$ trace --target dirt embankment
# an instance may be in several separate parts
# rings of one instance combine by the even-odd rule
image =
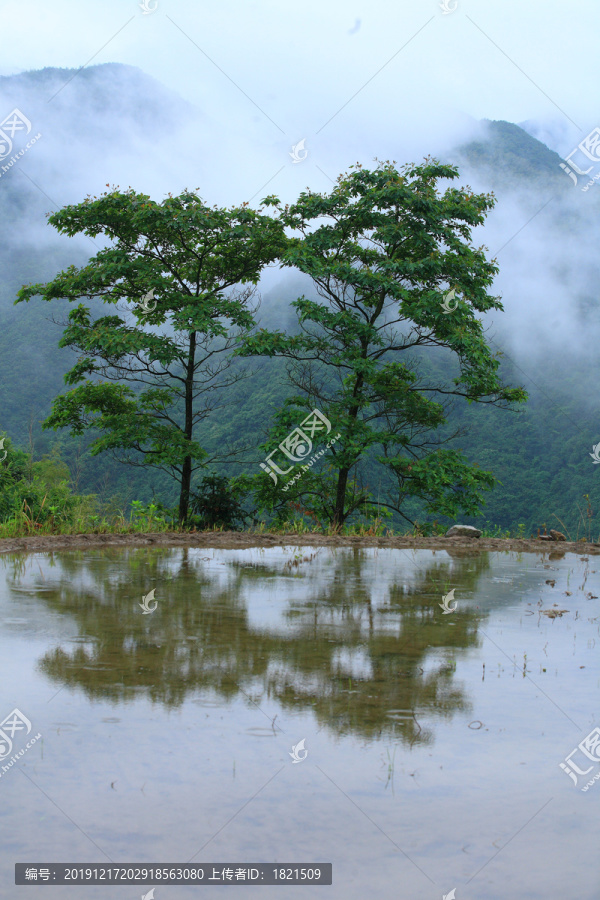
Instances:
[[[386,548],[448,550],[453,553],[470,553],[484,551],[503,551],[542,552],[560,556],[568,552],[589,555],[600,555],[600,543],[574,542],[560,542],[522,539],[446,537],[411,538],[399,537],[377,537],[280,534],[255,534],[247,532],[204,532],[187,534],[172,533],[51,535],[34,535],[25,537],[0,539],[0,553],[19,552],[46,552],[50,551],[105,547],[179,546],[218,549],[239,549],[276,546],[317,547],[379,547]]]

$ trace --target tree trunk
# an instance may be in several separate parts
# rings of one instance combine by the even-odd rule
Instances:
[[[344,522],[344,512],[346,491],[349,469],[346,468],[339,471],[337,486],[336,498],[334,514],[332,524],[336,528],[341,528]]]
[[[332,525],[336,528],[341,528],[345,520],[345,505],[347,482],[350,468],[339,469],[337,486],[335,507]],[[352,395],[356,398],[362,389],[364,382],[364,376],[360,373],[356,378]],[[359,407],[357,403],[349,409],[349,415],[351,419],[357,420]],[[363,358],[366,354],[366,345],[363,344]]]
[[[192,440],[193,422],[193,395],[196,337],[196,332],[191,332],[190,337],[190,343],[186,370],[185,395],[185,416],[184,433],[187,440]],[[192,458],[188,454],[183,461],[180,489],[179,508],[178,516],[180,525],[184,526],[188,519],[192,469]]]
[[[179,504],[179,512],[178,516],[180,525],[184,526],[188,518],[189,506],[189,499],[191,486],[192,458],[188,456],[184,459],[181,480]]]

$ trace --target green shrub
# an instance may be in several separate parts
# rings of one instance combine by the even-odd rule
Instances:
[[[238,522],[243,524],[247,514],[242,508],[239,501],[239,495],[227,477],[214,474],[203,477],[196,492],[190,494],[190,506],[192,513],[192,523],[204,529],[219,528],[227,530],[236,530]]]

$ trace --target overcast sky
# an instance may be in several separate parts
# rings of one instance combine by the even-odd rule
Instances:
[[[207,117],[216,180],[223,184],[226,171],[231,172],[231,195],[210,198],[227,202],[277,193],[286,200],[306,186],[326,190],[341,171],[357,159],[369,163],[374,157],[417,160],[467,134],[469,119],[535,120],[548,124],[548,140],[563,156],[597,124],[597,7],[589,0],[565,6],[534,0],[445,0],[452,11],[444,14],[438,0],[349,2],[221,0],[210,5],[189,0],[144,0],[152,11],[144,14],[139,0],[83,0],[0,0],[3,41],[0,74],[7,75],[47,66],[74,67],[116,61],[137,66],[196,105]],[[303,139],[296,152],[300,165],[289,153]]]
[[[596,66],[599,29],[591,0],[581,0],[567,7],[534,0],[448,0],[445,15],[438,0],[347,2],[222,0],[209,6],[189,0],[43,0],[0,0],[3,41],[0,74],[9,75],[46,67],[70,68],[55,97],[45,97],[47,83],[3,85],[2,113],[18,105],[43,137],[0,183],[39,187],[42,197],[38,220],[28,221],[26,234],[15,230],[14,242],[56,240],[43,213],[104,190],[107,183],[146,192],[159,202],[167,193],[196,188],[206,202],[225,205],[249,201],[254,207],[270,192],[291,203],[305,187],[328,192],[337,176],[356,161],[369,166],[375,158],[420,162],[425,155],[439,156],[479,132],[481,118],[534,123],[533,132],[564,157],[600,122]],[[506,312],[494,319],[510,333],[510,344],[529,371],[532,353],[544,358],[549,352],[596,353],[600,340],[596,317],[581,313],[581,302],[597,309],[597,229],[593,194],[573,190],[568,201],[591,217],[572,234],[574,217],[557,216],[552,195],[538,195],[532,184],[532,197],[504,195],[474,239],[502,257],[494,291],[502,296]],[[153,83],[124,72],[105,78],[100,72],[86,87],[76,69],[107,63],[134,65],[187,102],[181,102]],[[264,274],[263,287],[280,277],[275,269]],[[142,123],[133,121],[132,110],[147,110]],[[139,97],[139,82],[154,96]]]

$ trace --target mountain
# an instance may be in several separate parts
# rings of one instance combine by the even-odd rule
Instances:
[[[584,494],[589,494],[595,512],[600,504],[600,492],[589,452],[600,439],[596,375],[600,352],[597,284],[600,274],[597,254],[599,199],[597,185],[585,193],[560,169],[561,157],[536,136],[544,133],[540,126],[483,120],[475,137],[448,149],[442,160],[458,165],[461,184],[496,195],[496,207],[473,237],[497,258],[500,271],[493,292],[501,295],[506,313],[483,317],[491,343],[504,352],[502,375],[510,385],[523,384],[532,399],[519,414],[457,403],[452,424],[465,424],[468,435],[457,443],[471,460],[496,472],[504,483],[489,496],[486,510],[471,524],[496,523],[506,528],[525,522],[528,532],[557,515],[576,531]],[[0,428],[22,447],[32,440],[38,457],[58,444],[73,472],[79,455],[79,491],[147,500],[155,493],[171,503],[175,489],[164,475],[122,467],[107,456],[91,460],[83,443],[64,433],[42,431],[40,423],[48,415],[52,398],[64,390],[63,374],[72,366],[73,353],[57,348],[69,303],[12,305],[21,284],[47,280],[69,264],[81,265],[103,246],[99,241],[60,237],[45,221],[46,213],[105,190],[106,185],[134,186],[159,200],[188,186],[207,196],[212,188],[207,154],[214,143],[215,126],[199,110],[137,68],[109,63],[79,71],[51,68],[0,78],[0,121],[8,119],[15,108],[32,129],[15,132],[11,154],[0,163]],[[282,362],[260,359],[246,364],[253,375],[230,392],[228,414],[208,422],[201,437],[210,449],[241,439],[251,447],[249,469],[255,471],[261,457],[258,448],[287,393]],[[311,294],[311,284],[288,271],[262,288],[261,326],[293,329],[295,320],[289,303],[301,293]],[[5,172],[1,166],[18,154]],[[93,309],[99,313],[103,305],[92,301]],[[36,135],[35,143],[18,155]],[[431,364],[448,366],[441,358]]]
[[[569,183],[560,169],[561,157],[539,140],[529,134],[521,127],[511,122],[483,120],[480,140],[471,141],[454,149],[452,154],[464,168],[473,169],[484,174],[492,187],[512,190],[518,182],[522,184],[526,181],[540,189],[547,188],[568,191]]]

